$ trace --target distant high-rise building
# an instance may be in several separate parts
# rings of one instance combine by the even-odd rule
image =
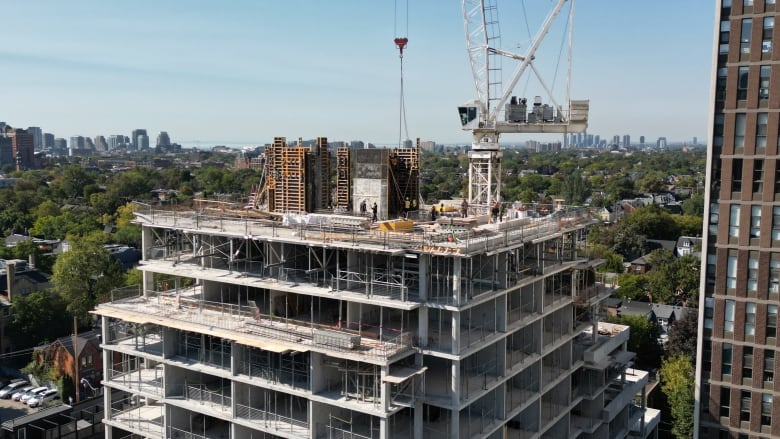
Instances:
[[[627,148],[631,146],[631,142],[630,135],[626,135],[628,134],[624,135],[623,134],[622,143],[622,147]]]
[[[54,140],[54,152],[59,155],[64,155],[68,153],[68,141],[66,140],[61,137],[56,137]]]
[[[76,149],[84,149],[85,147],[85,141],[83,136],[72,136],[70,139],[69,143],[69,147],[71,150]]]
[[[40,149],[43,145],[43,134],[41,128],[33,126],[27,128],[26,132],[33,136],[33,144],[35,149]]]
[[[601,141],[600,135],[595,135],[593,141],[593,145],[597,147],[601,146],[600,145]]]
[[[692,144],[694,145],[698,145],[698,140],[696,136],[694,136],[692,140]]]
[[[54,134],[50,133],[44,133],[43,136],[43,147],[46,148],[52,148],[54,147],[55,139]]]
[[[140,149],[140,147],[137,143],[137,138],[140,134],[141,135],[147,136],[147,132],[146,129],[137,129],[133,130],[130,138],[131,138],[132,145],[133,149]]]
[[[667,141],[666,137],[659,137],[656,143],[656,146],[659,148],[666,148],[667,146]]]
[[[95,150],[98,151],[103,152],[108,151],[108,146],[105,137],[101,135],[97,135],[99,136],[95,136],[94,142]]]
[[[773,0],[748,1],[716,0],[715,5],[715,30],[708,129],[710,138],[708,149],[702,253],[702,273],[699,300],[699,332],[697,340],[694,433],[699,438],[780,438],[780,387],[775,379],[780,348],[778,341],[778,311],[780,305],[780,161],[777,154],[778,144],[780,81],[776,80],[780,67],[774,28],[780,13]]]
[[[620,136],[618,135],[614,135],[612,140],[612,144],[618,146],[620,145]]]
[[[159,147],[163,147],[165,148],[170,147],[171,143],[168,133],[164,131],[161,131],[158,135],[156,141],[156,147],[161,148]]]
[[[26,169],[30,169],[35,167],[34,158],[34,140],[32,135],[25,130],[21,129],[13,129],[9,130],[6,130],[5,136],[11,140],[12,153],[17,170]]]
[[[141,150],[145,150],[149,149],[149,139],[148,135],[144,134],[138,134],[135,138],[135,145],[136,149]]]
[[[67,152],[68,147],[66,139],[62,138],[55,138],[54,141],[54,149],[56,153],[62,155],[62,154],[66,154]]]
[[[640,146],[644,146],[645,144],[645,136],[643,135],[639,137],[639,140]]]
[[[92,151],[96,150],[95,149],[95,145],[90,137],[85,137],[84,140],[85,149]]]

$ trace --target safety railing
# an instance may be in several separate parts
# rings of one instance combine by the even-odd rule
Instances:
[[[309,422],[306,420],[298,419],[288,416],[281,415],[270,411],[252,407],[241,404],[236,404],[236,417],[259,423],[268,428],[272,428],[278,431],[288,431],[292,433],[304,431],[309,432]]]

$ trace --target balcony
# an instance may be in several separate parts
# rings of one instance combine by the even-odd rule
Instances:
[[[310,434],[310,428],[308,423],[306,410],[297,410],[290,416],[288,416],[259,408],[255,408],[244,404],[236,404],[236,419],[247,421],[248,425],[270,432],[284,432],[302,438],[308,438]]]
[[[614,360],[610,356],[613,352],[619,349],[623,344],[628,342],[629,336],[629,326],[599,322],[598,325],[598,331],[595,341],[593,339],[593,327],[586,328],[578,337],[576,341],[577,345],[584,347],[583,358],[588,366],[594,366],[598,368],[605,368]]]
[[[163,367],[161,364],[151,368],[146,368],[140,367],[134,370],[122,370],[110,369],[107,385],[114,388],[120,388],[131,393],[142,393],[156,396],[161,399],[164,393],[163,384]]]
[[[136,396],[129,395],[111,403],[111,413],[109,418],[104,418],[105,423],[142,436],[161,439],[165,437],[163,425],[164,421],[163,406],[155,404],[151,405],[147,405],[143,403],[143,399]]]
[[[626,369],[624,377],[619,378],[608,385],[604,393],[604,409],[602,412],[602,420],[609,422],[614,419],[617,414],[630,404],[631,404],[636,394],[640,392],[643,387],[647,385],[649,378],[649,372],[636,369]]]
[[[339,353],[346,357],[353,357],[360,360],[383,364],[396,355],[412,350],[412,337],[410,332],[386,330],[373,333],[323,325],[312,321],[303,321],[260,313],[257,307],[200,300],[198,289],[189,289],[166,293],[147,292],[145,296],[137,292],[129,297],[126,292],[99,306],[93,313],[121,320],[118,325],[147,327],[151,324],[155,327],[166,326],[199,334],[207,334],[221,339],[276,352],[296,351],[301,352],[313,350],[328,354]],[[159,331],[152,334],[146,333],[141,337],[135,334],[112,338],[108,344],[117,344],[144,351],[154,350],[160,356],[162,352],[162,339]],[[332,343],[314,343],[315,334],[323,330],[337,332],[346,335],[359,335],[359,344],[355,346],[345,346],[336,340]]]

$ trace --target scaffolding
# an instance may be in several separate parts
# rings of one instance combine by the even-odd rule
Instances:
[[[339,147],[337,150],[337,155],[336,159],[337,163],[336,192],[336,202],[334,207],[340,209],[347,211],[351,211],[352,190],[351,150],[347,147]]]

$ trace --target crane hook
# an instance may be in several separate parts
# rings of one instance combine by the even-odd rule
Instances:
[[[400,52],[400,58],[403,58],[403,52],[408,42],[408,38],[404,37],[398,37],[394,39],[395,44],[398,48]]]

